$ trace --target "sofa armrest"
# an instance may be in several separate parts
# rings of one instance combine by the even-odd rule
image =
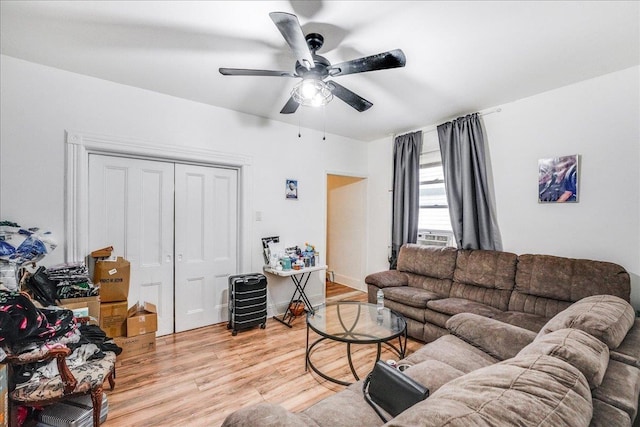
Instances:
[[[386,271],[375,273],[368,275],[365,279],[365,283],[375,286],[379,288],[393,287],[408,286],[408,276],[404,273],[394,270]]]
[[[446,326],[450,333],[478,348],[482,350],[486,353],[500,360],[505,360],[513,357],[523,348],[534,340],[537,335],[535,332],[490,318],[470,313],[460,313],[447,320]]]

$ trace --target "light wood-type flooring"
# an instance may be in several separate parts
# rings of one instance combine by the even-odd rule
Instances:
[[[292,322],[293,328],[288,328],[270,317],[265,329],[256,328],[240,331],[234,338],[225,323],[158,338],[156,352],[117,362],[116,388],[111,392],[106,386],[109,405],[109,415],[103,427],[138,426],[219,426],[228,414],[245,406],[265,401],[279,404],[292,411],[301,411],[316,402],[345,388],[325,380],[311,371],[305,372],[306,321],[304,317],[298,317]],[[312,355],[315,365],[330,375],[348,381],[353,381],[346,358],[346,344],[324,341]],[[364,378],[373,366],[376,345],[352,345],[353,360],[360,377]],[[366,294],[340,285],[329,283],[327,287],[327,302],[340,299],[366,301]],[[409,338],[407,354],[417,350],[422,344]],[[390,350],[383,350],[382,359],[397,358]]]

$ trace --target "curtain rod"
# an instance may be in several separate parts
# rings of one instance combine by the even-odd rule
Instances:
[[[418,131],[422,131],[424,135],[424,133],[429,133],[437,131],[437,125],[434,125],[419,129],[411,131],[403,132],[398,134],[392,135],[394,138],[397,136]],[[491,114],[502,112],[502,107],[495,108],[477,113],[480,117]],[[459,115],[455,118],[449,119],[442,122],[445,123],[457,119],[457,118],[467,116],[466,115]]]

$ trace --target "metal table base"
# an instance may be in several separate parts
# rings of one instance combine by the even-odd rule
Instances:
[[[274,275],[282,277],[290,277],[295,287],[292,295],[283,316],[274,316],[273,318],[279,322],[291,328],[292,327],[291,322],[297,317],[291,312],[290,308],[293,302],[297,300],[302,300],[306,310],[309,313],[314,313],[314,309],[310,301],[305,292],[306,287],[313,272],[324,270],[328,267],[325,265],[305,268],[298,270],[277,270],[267,267],[263,268],[265,272]]]

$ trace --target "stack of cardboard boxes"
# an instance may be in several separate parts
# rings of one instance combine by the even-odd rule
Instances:
[[[128,300],[130,273],[130,263],[122,257],[110,258],[111,247],[92,252],[92,257],[96,259],[94,268],[93,283],[100,286],[100,308],[99,325],[108,337],[112,337],[118,346],[124,349],[118,358],[124,358],[141,354],[155,350],[155,333],[157,329],[157,310],[155,305],[147,302],[140,304],[136,303],[128,309]]]

